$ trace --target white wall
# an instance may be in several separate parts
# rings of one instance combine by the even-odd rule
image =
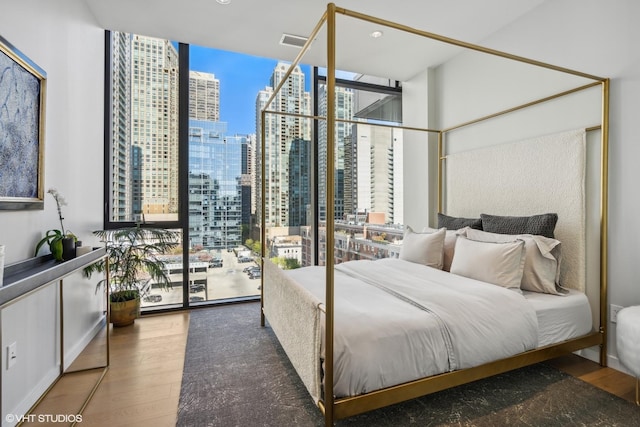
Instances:
[[[600,76],[611,78],[610,111],[609,191],[609,262],[608,267],[609,303],[625,306],[640,304],[640,285],[636,282],[640,274],[640,264],[633,259],[640,253],[640,232],[634,227],[640,210],[640,199],[637,195],[637,184],[640,180],[640,170],[637,166],[640,148],[637,125],[640,108],[640,51],[636,48],[640,40],[640,28],[635,20],[640,14],[640,4],[635,0],[616,0],[605,2],[594,0],[555,0],[548,1],[480,43],[491,48]],[[608,350],[610,366],[623,370],[618,361],[615,343],[615,324],[609,323]],[[496,101],[490,96],[485,96],[457,108],[471,117],[487,104]],[[501,99],[514,100],[511,89],[492,92]],[[447,111],[438,111],[440,121],[448,121]],[[412,86],[403,85],[405,93]],[[567,123],[569,129],[574,123]],[[545,85],[541,80],[539,87]]]
[[[2,401],[2,415],[1,422],[3,427],[16,424],[6,414],[24,414],[59,375],[59,333],[58,310],[59,294],[56,284],[48,284],[28,298],[20,300],[0,310],[2,341]],[[15,343],[17,357],[14,365],[9,369],[7,365],[6,346]]]
[[[37,292],[27,297],[16,301],[0,310],[1,338],[1,348],[5,349],[9,345],[15,342],[17,351],[16,363],[9,370],[7,366],[7,353],[3,350],[0,356],[2,385],[2,427],[14,424],[7,420],[6,414],[24,414],[60,374],[60,330],[59,281],[41,287]],[[88,358],[69,368],[75,359],[96,334],[104,328],[106,320],[103,314],[106,306],[106,298],[103,293],[95,294],[95,280],[84,278],[80,270],[64,278],[64,369],[72,371],[79,369],[103,366],[106,361],[106,354],[102,353],[98,359]]]
[[[33,0],[3,0],[0,16],[0,34],[47,73],[44,189],[55,188],[64,196],[68,204],[63,210],[65,228],[74,232],[83,242],[98,244],[90,232],[102,226],[103,178],[103,63],[104,31],[95,25],[83,2],[79,0],[48,2]],[[47,230],[60,227],[54,199],[45,193],[45,209],[33,211],[0,211],[0,243],[5,245],[5,264],[32,257],[35,246]]]
[[[437,210],[437,191],[435,186],[430,186],[425,184],[437,181],[437,135],[427,132],[403,130],[403,149],[404,217],[404,224],[410,226],[415,230],[420,230],[424,227],[435,225],[432,213]],[[425,129],[430,127],[435,128],[435,112],[432,106],[433,91],[429,89],[433,84],[433,71],[427,70],[407,82],[403,82],[403,125],[410,127]]]
[[[65,228],[74,232],[85,244],[99,245],[91,231],[102,227],[103,179],[103,146],[104,30],[99,28],[81,0],[40,1],[34,0],[3,0],[0,15],[0,35],[47,72],[44,190],[54,186],[69,203],[63,209]],[[18,362],[10,372],[2,366],[3,393],[2,424],[6,424],[5,415],[9,411],[24,410],[56,376],[59,362],[55,349],[59,329],[56,318],[59,294],[55,286],[48,287],[2,310],[2,352],[6,343],[16,341],[18,345]],[[35,245],[48,229],[60,228],[54,198],[46,193],[44,210],[28,211],[0,211],[0,243],[6,245],[5,263],[11,263],[32,257]],[[78,309],[65,312],[65,324],[71,325],[65,340],[65,353],[69,356],[76,354],[93,329],[103,308],[92,287],[85,284],[65,286],[65,300],[87,302]]]
[[[640,14],[640,3],[634,0],[616,0],[605,2],[594,0],[560,0],[545,3],[487,40],[486,44],[491,47],[555,64],[611,78],[610,111],[609,192],[609,263],[608,267],[609,303],[625,306],[640,304],[640,286],[636,283],[640,273],[640,265],[633,259],[640,251],[640,232],[629,226],[637,221],[640,205],[636,184],[640,179],[640,171],[637,166],[640,150],[637,125],[640,108],[640,52],[637,47],[640,40],[640,28],[637,24],[637,18]],[[615,339],[615,324],[609,323],[608,351],[611,367],[618,367]]]

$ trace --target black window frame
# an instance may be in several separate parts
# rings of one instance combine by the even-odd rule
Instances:
[[[359,81],[336,78],[335,83],[336,87],[341,87],[390,95],[397,95],[402,96],[402,87],[400,81],[395,80],[393,86],[386,86]],[[313,67],[312,96],[313,117],[319,117],[319,99],[318,95],[320,85],[326,85],[326,75],[320,75],[320,67]],[[314,237],[313,241],[314,253],[314,265],[319,265],[319,256],[320,244],[319,239],[315,238],[319,235],[320,214],[319,209],[314,209],[312,231]],[[312,165],[316,166],[319,155],[318,151],[319,147],[318,138],[319,133],[318,120],[314,120],[313,129],[313,136]],[[319,195],[319,189],[318,185],[319,179],[317,167],[313,167],[312,204],[318,207]]]
[[[189,181],[189,91],[183,88],[189,88],[190,44],[178,42],[178,70],[179,75],[178,94],[178,219],[174,221],[141,222],[140,227],[156,227],[180,230],[182,234],[183,255],[182,259],[183,265],[189,265],[189,251],[185,243],[189,241],[189,205],[188,201]],[[104,172],[103,193],[104,199],[103,228],[108,229],[135,226],[136,221],[113,221],[111,217],[111,169],[112,89],[111,85],[112,55],[111,30],[105,30],[104,52],[104,130],[103,134],[104,156]],[[259,300],[260,296],[252,296],[213,301],[192,305],[189,300],[189,286],[183,286],[183,296],[182,303],[143,310],[142,314],[152,314],[238,302]],[[397,80],[394,86],[388,86],[336,78],[336,85],[353,89],[380,93],[402,95],[402,88]],[[326,76],[320,75],[318,67],[311,67],[312,71],[311,91],[313,115],[317,117],[319,109],[318,89],[321,84],[326,84]],[[313,167],[312,205],[317,206],[319,194],[318,187],[318,169]],[[313,127],[313,165],[318,157],[318,121],[315,119]],[[314,236],[318,236],[319,212],[315,208],[313,218],[312,230]],[[314,237],[314,264],[318,264],[319,241]],[[183,270],[183,283],[190,283],[189,268]]]

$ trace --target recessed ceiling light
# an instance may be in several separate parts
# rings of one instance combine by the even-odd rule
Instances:
[[[381,31],[374,31],[369,35],[373,38],[378,38],[383,36],[383,32]]]
[[[230,3],[232,1],[230,0],[215,0],[220,4],[225,5]]]

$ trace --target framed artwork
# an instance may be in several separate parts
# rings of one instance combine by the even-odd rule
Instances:
[[[39,67],[4,39],[0,35],[0,210],[11,210],[44,209],[44,128],[46,81],[46,73]]]

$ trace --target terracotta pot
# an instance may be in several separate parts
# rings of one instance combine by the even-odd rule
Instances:
[[[117,302],[110,302],[110,320],[114,327],[118,327],[127,326],[133,324],[136,318],[139,317],[140,309],[140,299],[134,299],[129,301]]]

